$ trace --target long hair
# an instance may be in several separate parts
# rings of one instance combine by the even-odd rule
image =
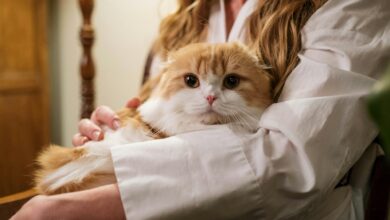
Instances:
[[[261,62],[272,67],[266,70],[273,76],[274,98],[276,101],[281,91],[285,80],[298,63],[298,53],[301,49],[301,30],[312,14],[326,2],[326,0],[259,0],[256,8],[247,21],[247,31],[250,48],[254,49]],[[159,35],[153,47],[155,52],[163,56],[166,56],[167,51],[174,50],[191,43],[205,41],[207,34],[207,28],[211,6],[218,0],[178,0],[178,9],[172,14],[163,19],[160,25]]]

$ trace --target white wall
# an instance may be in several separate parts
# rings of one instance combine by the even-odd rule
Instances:
[[[97,74],[95,79],[96,105],[108,105],[115,109],[123,107],[126,101],[137,94],[142,77],[144,63],[152,41],[157,33],[159,22],[162,16],[175,9],[175,0],[148,0],[144,1],[130,0],[96,0],[93,18],[93,22],[96,32],[96,39],[93,51]],[[76,132],[80,109],[80,90],[79,61],[81,54],[81,48],[78,37],[81,20],[81,14],[76,1],[64,0],[51,1],[49,21],[51,70],[52,98],[52,142],[71,146],[71,138]]]

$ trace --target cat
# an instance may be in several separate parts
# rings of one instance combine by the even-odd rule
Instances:
[[[262,113],[272,102],[272,76],[265,71],[265,66],[260,63],[255,53],[239,43],[224,43],[218,44],[199,43],[189,45],[170,53],[159,75],[147,82],[142,88],[140,94],[141,104],[136,110],[126,109],[119,112],[122,127],[115,131],[106,128],[105,139],[99,142],[89,141],[82,147],[70,148],[51,146],[42,152],[37,160],[40,167],[35,176],[35,184],[39,194],[55,194],[82,190],[116,182],[110,151],[111,146],[162,138],[185,132],[202,129],[214,124],[227,124],[233,127],[245,129],[249,131],[256,131]]]

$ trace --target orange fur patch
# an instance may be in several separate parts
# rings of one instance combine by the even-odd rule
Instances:
[[[46,194],[47,190],[43,184],[42,185],[43,178],[62,166],[83,156],[86,152],[85,148],[81,147],[74,148],[69,148],[52,145],[41,152],[36,161],[41,168],[35,172],[35,176],[34,180],[37,191],[42,194]]]

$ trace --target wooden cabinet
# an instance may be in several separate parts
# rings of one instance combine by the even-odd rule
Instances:
[[[46,25],[47,5],[46,0],[0,0],[0,196],[11,194],[31,188],[32,172],[34,168],[34,159],[41,148],[49,143],[48,78],[47,37]],[[0,206],[0,219],[8,219],[18,207],[14,204],[6,206]]]

